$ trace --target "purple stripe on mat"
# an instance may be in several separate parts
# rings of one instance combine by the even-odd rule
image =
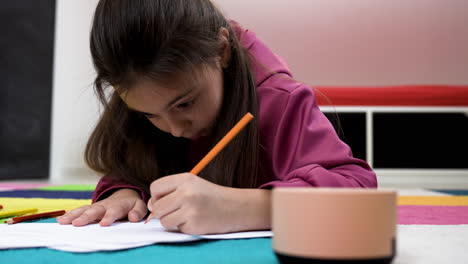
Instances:
[[[42,187],[51,185],[47,183],[32,183],[34,182],[28,183],[9,182],[2,182],[4,183],[0,183],[0,189],[5,190],[12,190],[29,189]]]
[[[452,225],[468,224],[468,206],[432,206],[410,205],[399,205],[398,208],[398,224],[407,225]]]
[[[0,197],[21,198],[43,198],[64,199],[91,199],[93,192],[91,191],[66,191],[32,190],[14,190],[12,191],[0,191]]]

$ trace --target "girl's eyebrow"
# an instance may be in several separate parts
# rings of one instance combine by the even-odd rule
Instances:
[[[128,110],[129,109],[132,111],[142,114],[149,116],[154,116],[154,114],[149,113],[140,111],[132,108],[128,106]]]

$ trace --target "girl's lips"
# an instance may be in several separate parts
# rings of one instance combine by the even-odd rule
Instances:
[[[194,134],[188,137],[187,138],[191,140],[195,140],[205,136],[207,135],[206,130],[201,130],[203,131]]]
[[[195,133],[197,134],[193,134],[187,137],[187,138],[191,140],[195,140],[201,137],[200,134],[201,133]]]

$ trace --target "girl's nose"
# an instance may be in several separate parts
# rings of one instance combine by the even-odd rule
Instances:
[[[170,120],[167,122],[169,127],[169,132],[175,137],[181,137],[184,133],[184,132],[187,127],[186,122],[182,121]]]

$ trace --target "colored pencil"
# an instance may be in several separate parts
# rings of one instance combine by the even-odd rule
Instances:
[[[38,211],[38,209],[36,208],[30,208],[28,209],[17,210],[15,211],[13,210],[7,211],[0,213],[0,218],[4,218],[14,216],[19,216],[31,213],[34,213]]]
[[[250,113],[244,114],[244,116],[220,141],[216,144],[194,168],[189,172],[192,174],[197,175],[207,166],[209,162],[215,158],[218,154],[246,125],[253,119],[253,115]],[[151,213],[146,220],[145,224],[152,219],[155,214]]]
[[[40,219],[49,218],[60,216],[65,214],[65,210],[61,210],[57,211],[45,212],[42,213],[26,215],[18,217],[16,217],[6,220],[5,223],[10,224],[14,224],[26,221],[32,220],[36,220]]]
[[[3,209],[3,207],[0,203],[0,209]]]

